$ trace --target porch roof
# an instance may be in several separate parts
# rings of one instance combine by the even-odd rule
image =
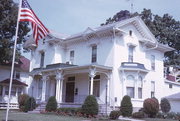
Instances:
[[[144,64],[142,64],[134,62],[122,62],[121,65],[120,70],[126,70],[131,71],[129,70],[133,71],[137,71],[146,72],[146,73],[150,71],[148,70],[144,67]]]
[[[12,85],[24,86],[28,86],[28,85],[16,79],[13,79],[12,81]],[[5,84],[9,84],[10,83],[10,79],[8,79],[10,78],[6,79],[0,82],[0,85]]]
[[[67,74],[72,73],[84,73],[89,72],[89,68],[96,68],[97,72],[102,71],[100,72],[112,71],[112,67],[105,66],[97,64],[92,64],[80,66],[76,65],[62,63],[58,63],[56,64],[52,64],[48,65],[44,68],[37,68],[33,69],[30,73],[30,75],[36,75],[40,74],[44,72],[51,72],[61,70],[65,71]]]

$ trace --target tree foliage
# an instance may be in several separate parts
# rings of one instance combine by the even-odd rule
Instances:
[[[167,113],[170,111],[171,107],[171,106],[169,102],[166,98],[162,98],[164,99],[161,99],[161,104],[160,104],[162,112]]]
[[[155,99],[157,98],[147,98],[146,100],[145,98],[143,105],[144,111],[147,115],[148,114],[149,117],[155,117],[159,110],[159,102]]]
[[[57,109],[58,104],[57,103],[56,98],[53,96],[51,96],[51,98],[50,96],[46,105],[46,111],[51,112],[52,111],[56,111]]]
[[[121,102],[121,105],[120,110],[122,114],[122,116],[126,117],[130,117],[132,115],[133,109],[131,99],[130,97],[126,95],[127,96],[124,96]]]
[[[18,5],[11,0],[1,0],[0,3],[0,13],[1,11],[0,18],[0,52],[0,64],[4,63],[5,62],[10,62],[11,59],[12,61],[12,56],[14,43],[14,39],[16,28],[17,19],[18,11]],[[17,46],[17,51],[16,55],[17,59],[20,55],[20,44],[22,44],[24,40],[24,36],[31,30],[28,27],[28,23],[26,22],[20,22],[19,27]]]
[[[114,15],[112,18],[108,18],[105,23],[104,23],[100,25],[105,25],[109,24],[126,19],[132,17],[137,16],[137,15],[141,17],[144,22],[148,27],[158,41],[160,43],[168,45],[173,48],[175,48],[175,50],[170,52],[166,52],[165,54],[165,58],[164,60],[166,65],[180,65],[180,21],[175,20],[171,15],[167,14],[165,14],[162,16],[157,15],[152,13],[150,9],[145,9],[140,13],[135,12],[137,13],[130,14],[130,12],[126,10],[123,10]]]
[[[96,99],[95,96],[91,95],[87,96],[85,100],[83,105],[82,106],[82,112],[87,115],[97,115],[98,113],[98,107],[99,107]]]

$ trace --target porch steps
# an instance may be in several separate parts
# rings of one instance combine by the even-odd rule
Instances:
[[[43,111],[45,111],[46,105],[46,103],[40,103],[42,104],[38,104],[40,105],[33,110],[34,111],[30,111],[27,113],[37,113]]]
[[[99,104],[99,115],[109,115],[112,110],[113,110],[108,104],[106,107],[106,104]]]

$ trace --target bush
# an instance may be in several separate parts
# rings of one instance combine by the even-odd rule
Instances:
[[[52,111],[56,111],[57,109],[57,102],[55,97],[53,96],[51,96],[48,100],[47,104],[46,105],[46,111],[51,112]]]
[[[24,111],[25,107],[25,104],[26,102],[29,98],[30,97],[26,94],[21,94],[23,95],[19,95],[18,98],[18,102],[20,111]]]
[[[36,108],[36,102],[34,98],[35,97],[29,97],[26,101],[25,103],[24,112],[31,111]]]
[[[167,113],[170,111],[171,107],[171,106],[169,102],[166,98],[164,98],[161,100],[161,104],[160,104],[162,112]]]
[[[87,116],[91,115],[91,116],[99,114],[98,113],[98,107],[99,107],[96,99],[95,96],[91,95],[90,95],[88,96],[87,96],[85,100],[83,105],[82,106],[82,113],[86,114]]]
[[[149,98],[145,100],[143,104],[144,111],[147,115],[148,113],[148,116],[152,118],[155,117],[159,110],[159,104],[157,100],[153,98]]]
[[[140,111],[141,112],[136,112],[132,114],[133,119],[134,118],[139,118],[137,119],[144,118],[144,114],[145,116],[144,112]]]
[[[81,108],[58,108],[57,111],[58,114],[63,115],[76,115],[77,113],[81,113]]]
[[[124,96],[121,102],[121,105],[120,110],[122,114],[122,116],[126,117],[130,117],[132,114],[133,108],[132,107],[131,98],[130,97],[126,95],[127,96]]]
[[[116,110],[112,111],[111,111],[109,116],[110,118],[110,119],[114,120],[118,119],[121,114],[121,112],[119,111],[114,111]]]

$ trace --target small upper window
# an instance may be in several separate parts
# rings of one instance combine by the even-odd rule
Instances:
[[[91,62],[93,63],[97,62],[97,45],[93,45],[92,48],[92,57]]]
[[[133,62],[133,55],[134,47],[133,46],[129,46],[128,50],[129,48],[128,52],[129,50],[128,55],[128,62]]]
[[[72,65],[74,61],[74,50],[73,50],[71,51],[70,52],[70,61]]]
[[[40,67],[44,67],[44,63],[45,53],[43,52],[41,52],[41,58],[40,63]]]
[[[155,56],[153,55],[151,55],[151,70],[155,70]]]
[[[130,36],[132,36],[132,30],[130,30],[129,33]]]

